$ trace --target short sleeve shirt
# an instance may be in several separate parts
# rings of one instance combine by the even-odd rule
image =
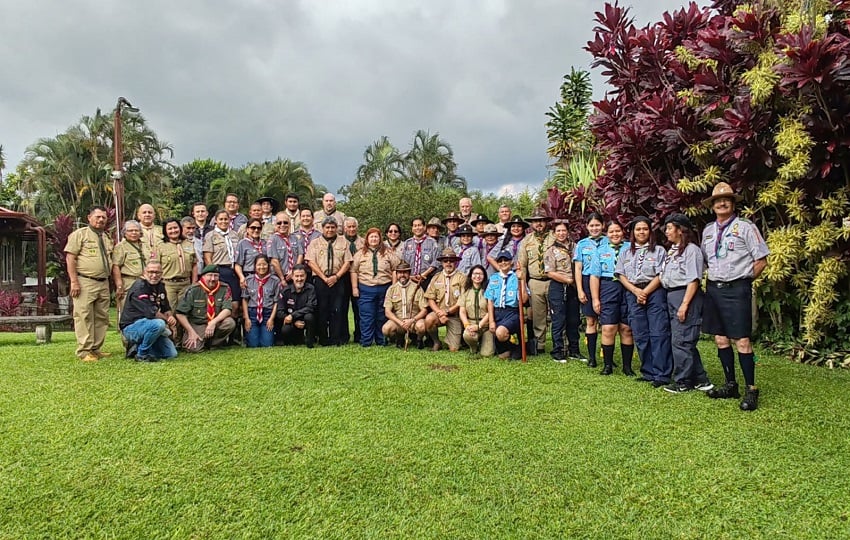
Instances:
[[[240,240],[236,247],[234,264],[239,264],[242,268],[243,273],[252,272],[255,270],[254,263],[256,257],[262,254],[266,254],[267,248],[267,244],[261,239],[255,242],[249,239],[245,238]]]
[[[706,226],[703,232],[702,243],[702,249],[708,268],[708,279],[712,281],[727,282],[753,277],[753,262],[766,257],[770,254],[767,245],[757,228],[750,220],[734,216],[728,224],[723,227],[714,222]]]
[[[411,318],[417,314],[422,308],[422,300],[423,292],[414,282],[408,281],[407,285],[403,286],[398,282],[390,286],[385,296],[384,305],[385,309],[389,308],[396,316],[402,319]]]
[[[635,246],[634,253],[631,248],[621,250],[617,262],[615,269],[616,274],[626,277],[630,283],[639,285],[648,283],[661,273],[666,253],[663,247],[657,245],[652,249],[646,244],[641,246]]]
[[[278,277],[274,274],[270,274],[267,281],[263,287],[263,306],[266,308],[271,308],[278,302],[281,297],[281,283]],[[246,286],[243,289],[242,296],[243,300],[247,300],[249,309],[256,309],[259,297],[259,279],[255,274],[246,277],[245,282]]]
[[[487,300],[484,294],[485,290],[484,288],[476,290],[471,287],[461,295],[461,304],[465,310],[467,315],[467,319],[475,323],[477,323],[486,316],[488,312],[487,307]],[[478,301],[476,306],[476,296]]]
[[[564,274],[571,279],[573,278],[572,259],[572,253],[569,246],[556,243],[548,248],[544,255],[544,272],[554,272]]]
[[[425,236],[421,239],[412,238],[405,240],[402,252],[402,259],[411,264],[411,275],[418,275],[424,273],[429,267],[438,267],[439,263],[437,260],[439,254],[437,242],[432,237]],[[417,250],[418,252],[418,262],[417,259]]]
[[[607,237],[601,236],[595,239],[588,237],[581,239],[576,245],[573,261],[582,263],[582,275],[589,275],[593,257],[597,249],[608,243]]]
[[[163,275],[163,279],[191,278],[193,267],[197,262],[193,240],[185,240],[179,243],[168,242],[160,244],[159,249],[159,260],[162,265]]]
[[[69,235],[64,251],[76,255],[76,266],[78,274],[94,278],[107,278],[111,275],[112,255],[112,241],[106,233],[101,234],[102,243],[105,253],[101,250],[101,243],[98,239],[98,235],[91,227],[87,226],[76,230]]]
[[[609,242],[596,249],[591,258],[591,263],[587,274],[604,278],[614,278],[616,265],[619,254],[630,247],[630,243],[626,242],[616,246]]]
[[[527,277],[537,279],[545,277],[545,262],[544,260],[546,251],[554,242],[554,235],[550,232],[545,234],[542,238],[535,234],[531,234],[525,237],[518,248],[518,259],[520,267],[527,272]]]
[[[392,250],[386,249],[382,255],[379,251],[374,253],[376,259],[373,263],[373,252],[371,250],[365,252],[361,249],[354,254],[350,272],[357,274],[359,284],[370,286],[386,285],[392,282],[394,271],[400,260]]]
[[[144,251],[144,245],[140,242],[133,245],[125,239],[113,247],[112,264],[118,267],[122,275],[137,278],[141,277],[146,263],[146,257]]]
[[[229,231],[224,234],[215,229],[207,234],[204,239],[203,250],[204,253],[211,253],[211,264],[222,265],[233,265],[237,246],[239,241],[235,231]]]
[[[446,276],[445,272],[441,271],[433,277],[423,298],[427,306],[427,300],[434,300],[438,307],[442,309],[450,308],[456,305],[463,291],[467,277],[456,270],[451,276]]]
[[[207,294],[197,283],[190,286],[178,304],[175,312],[185,315],[191,324],[198,325],[205,325],[207,322]],[[232,296],[228,285],[220,281],[220,286],[214,295],[214,304],[215,314],[218,315],[223,309],[231,309]]]
[[[352,261],[352,255],[349,249],[349,242],[342,236],[338,235],[331,244],[330,249],[331,252],[329,257],[329,243],[327,239],[321,236],[311,242],[306,253],[305,260],[313,262],[327,276],[338,273],[345,263]]]
[[[273,234],[268,241],[268,257],[278,260],[284,275],[289,274],[294,266],[302,255],[301,246],[297,239],[291,235],[285,236],[278,234]]]
[[[661,282],[665,289],[668,289],[685,286],[694,281],[701,280],[704,269],[703,255],[699,247],[691,243],[680,254],[678,245],[672,246],[666,255],[661,276]]]

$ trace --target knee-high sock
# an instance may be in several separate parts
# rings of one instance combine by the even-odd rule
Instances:
[[[588,356],[589,360],[595,363],[596,359],[597,351],[597,333],[586,333],[587,346],[588,352]]]
[[[748,386],[755,386],[755,368],[754,353],[739,353],[738,356],[742,371],[744,376],[745,382]]]
[[[621,343],[620,346],[623,363],[623,371],[628,373],[628,372],[632,371],[632,363],[634,352],[634,344],[625,344]]]
[[[732,346],[718,349],[718,357],[721,363],[724,373],[727,382],[736,382],[734,359],[734,354]],[[742,370],[743,368],[743,359],[742,362]]]

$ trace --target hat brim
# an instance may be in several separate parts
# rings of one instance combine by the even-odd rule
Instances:
[[[460,257],[454,256],[440,256],[436,258],[438,259],[437,260],[441,262],[452,261],[456,262],[460,260]]]
[[[530,224],[524,221],[512,221],[504,224],[505,229],[506,228],[510,228],[510,226],[515,225],[522,225],[524,229],[530,227]]]
[[[736,203],[740,202],[744,200],[743,196],[736,194],[719,194],[717,195],[713,195],[703,200],[702,203],[706,208],[711,208],[715,200],[721,198],[729,198],[733,199]]]
[[[553,218],[548,216],[533,216],[525,218],[528,222],[538,221],[542,221],[549,222],[553,221]]]

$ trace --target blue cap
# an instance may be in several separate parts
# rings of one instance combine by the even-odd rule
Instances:
[[[497,254],[496,259],[497,262],[503,259],[512,260],[513,256],[511,252],[507,250],[502,250]]]

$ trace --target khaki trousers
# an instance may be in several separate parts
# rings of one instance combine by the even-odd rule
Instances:
[[[476,352],[484,357],[494,356],[495,352],[495,343],[493,334],[488,330],[480,330],[474,334],[469,333],[466,329],[463,332],[463,339],[469,346],[471,351]]]
[[[545,281],[529,279],[528,283],[531,295],[530,294],[531,315],[535,336],[538,348],[542,350],[545,346],[547,329],[548,303],[548,295],[549,281]]]
[[[209,347],[216,347],[225,343],[229,335],[233,332],[236,327],[236,322],[232,317],[228,317],[218,323],[211,339],[209,339]],[[182,346],[186,352],[199,352],[203,350],[207,340],[204,337],[206,325],[198,325],[190,323],[194,330],[201,338],[196,346],[190,347],[187,342],[188,338],[188,333],[184,331]]]
[[[126,295],[132,285],[136,282],[138,278],[127,276],[122,276],[122,280],[124,293],[124,297],[121,299],[116,298],[116,307],[119,314],[123,309],[124,304],[126,299]]]
[[[191,284],[190,280],[187,280],[183,282],[176,282],[164,281],[167,299],[171,309],[172,313],[175,311],[180,299],[185,291]]]
[[[76,355],[81,358],[92,352],[101,351],[109,325],[110,290],[108,281],[96,281],[79,275],[80,295],[73,299],[73,311],[74,329],[77,341]]]

